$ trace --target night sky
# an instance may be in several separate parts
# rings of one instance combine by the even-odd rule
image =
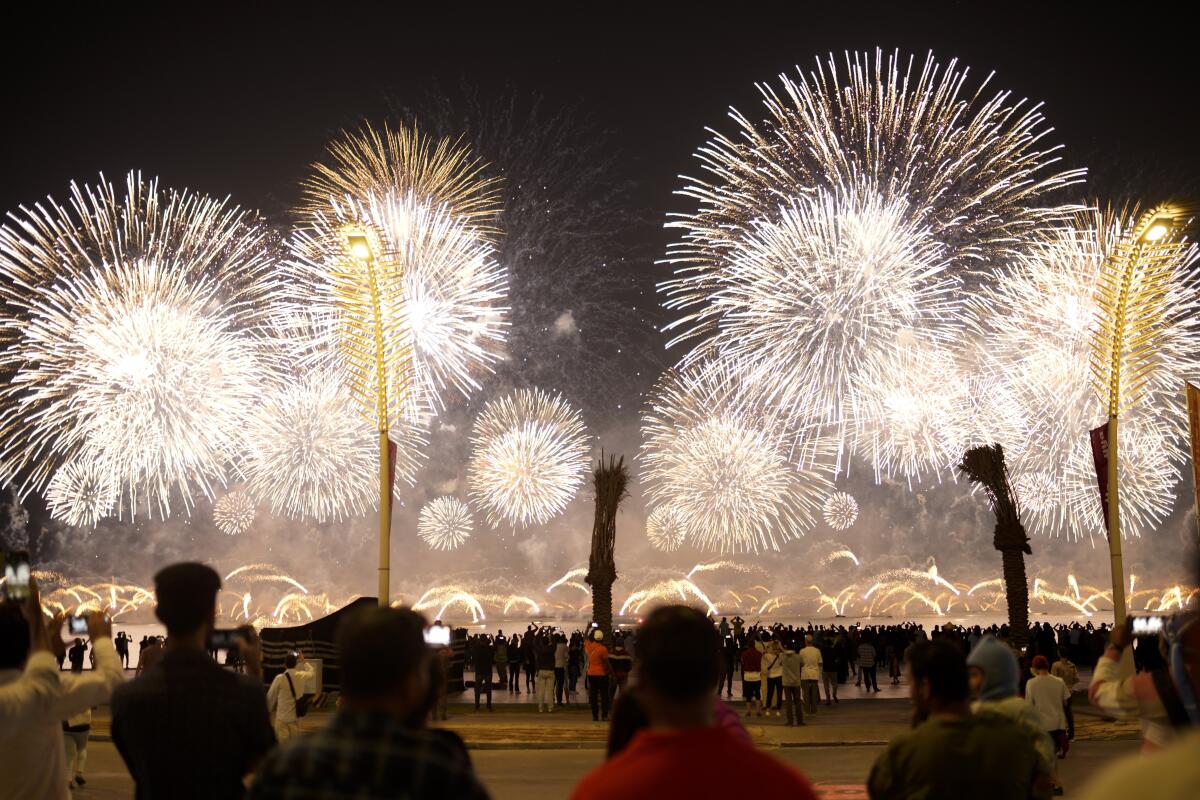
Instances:
[[[992,87],[1040,102],[1068,167],[1088,166],[1091,176],[1079,196],[1115,200],[1200,194],[1200,167],[1195,156],[1198,72],[1194,36],[1166,7],[1109,14],[1084,4],[988,4],[965,3],[855,4],[726,4],[718,14],[698,11],[700,3],[647,13],[651,5],[561,4],[480,13],[462,4],[436,4],[439,14],[412,15],[407,4],[303,3],[197,4],[161,11],[147,4],[98,4],[84,11],[60,3],[35,17],[6,18],[0,41],[5,113],[0,209],[7,211],[51,195],[63,200],[70,180],[94,182],[101,171],[114,182],[134,168],[171,186],[219,196],[283,222],[298,193],[298,183],[335,134],[446,92],[452,105],[465,84],[483,93],[541,94],[546,108],[570,107],[607,133],[604,146],[615,154],[611,180],[630,185],[627,198],[633,261],[626,275],[637,318],[622,332],[636,351],[659,353],[627,368],[621,340],[598,342],[611,369],[647,369],[630,383],[632,397],[607,401],[608,423],[623,427],[618,444],[635,449],[637,393],[649,387],[656,366],[675,362],[681,353],[662,354],[653,284],[666,273],[655,265],[670,237],[661,229],[666,213],[690,208],[675,192],[681,173],[696,173],[691,153],[707,139],[706,126],[729,133],[728,106],[759,116],[756,84],[848,49],[899,49],[921,61],[930,49],[942,64],[954,58],[971,69],[971,89],[992,70]]]
[[[433,81],[452,91],[464,81],[497,92],[508,84],[545,95],[548,104],[579,104],[611,129],[630,177],[638,182],[637,209],[654,221],[681,204],[671,196],[709,125],[727,130],[727,106],[753,111],[758,99],[753,84],[813,62],[814,56],[851,49],[896,48],[921,56],[930,48],[942,62],[956,57],[980,78],[995,70],[994,85],[1041,102],[1071,165],[1088,165],[1097,191],[1136,181],[1148,191],[1185,192],[1199,177],[1194,145],[1197,124],[1195,36],[1164,7],[1151,14],[1106,14],[1074,4],[1004,4],[985,14],[976,3],[920,4],[920,13],[862,2],[841,4],[785,4],[739,4],[722,15],[699,15],[680,3],[674,13],[642,14],[650,6],[578,5],[582,14],[567,21],[560,5],[500,14],[446,4],[441,15],[411,16],[398,4],[311,3],[196,4],[189,13],[118,9],[114,3],[84,11],[64,6],[18,24],[8,18],[1,49],[6,111],[0,205],[6,210],[53,193],[61,196],[70,179],[90,179],[101,170],[114,179],[132,168],[272,214],[285,210],[305,169],[340,128],[382,118],[395,103],[428,91]]]

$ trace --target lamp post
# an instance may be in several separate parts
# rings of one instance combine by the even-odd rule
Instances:
[[[379,468],[379,527],[378,602],[381,607],[388,607],[390,599],[390,545],[392,477],[389,435],[387,362],[383,332],[380,285],[375,258],[368,235],[364,230],[350,229],[345,235],[350,256],[359,263],[367,279],[372,317],[376,394],[375,401],[380,453]]]
[[[1180,211],[1170,205],[1162,205],[1144,214],[1130,234],[1116,247],[1103,266],[1100,283],[1101,322],[1093,346],[1093,370],[1097,379],[1097,389],[1107,405],[1107,523],[1115,625],[1122,626],[1127,617],[1120,523],[1118,451],[1118,423],[1120,412],[1132,407],[1154,368],[1153,359],[1165,290],[1172,276],[1171,247],[1160,244],[1170,233]]]

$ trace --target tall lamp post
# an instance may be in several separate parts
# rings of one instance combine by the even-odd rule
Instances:
[[[1098,394],[1107,406],[1107,528],[1110,558],[1115,624],[1120,627],[1126,621],[1125,585],[1121,543],[1118,454],[1118,421],[1120,413],[1133,407],[1156,367],[1156,353],[1165,312],[1166,293],[1173,276],[1175,246],[1167,239],[1182,212],[1172,205],[1160,205],[1142,216],[1135,227],[1119,242],[1102,267],[1099,287],[1100,323],[1093,343],[1092,368]]]
[[[368,233],[363,229],[351,228],[346,231],[346,242],[351,258],[356,262],[363,280],[356,282],[360,289],[347,308],[360,315],[369,314],[369,336],[360,335],[346,346],[357,351],[356,363],[361,364],[373,360],[373,375],[365,375],[360,368],[354,376],[361,397],[369,396],[368,383],[374,383],[374,397],[370,399],[375,408],[379,439],[379,531],[378,602],[381,607],[388,607],[390,599],[390,535],[393,473],[389,433],[389,357],[385,332],[384,307],[386,288],[381,286],[381,276]]]

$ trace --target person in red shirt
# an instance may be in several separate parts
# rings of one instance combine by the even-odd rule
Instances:
[[[732,796],[746,789],[746,775],[752,775],[756,795],[816,800],[810,784],[801,773],[767,755],[730,733],[728,728],[715,726],[713,696],[720,673],[720,657],[717,633],[703,612],[682,605],[658,608],[647,619],[639,633],[635,655],[638,697],[649,721],[649,728],[640,731],[623,750],[584,777],[571,793],[572,800],[608,800],[616,796],[626,800],[660,800],[665,797],[709,797]]]
[[[763,716],[761,705],[761,691],[762,683],[761,669],[763,654],[749,638],[741,655],[741,661],[743,676],[743,696],[746,703],[746,716],[750,717],[757,713],[759,717]]]
[[[586,640],[584,646],[587,658],[587,682],[590,707],[594,721],[608,721],[611,698],[609,687],[609,665],[608,660],[609,652],[603,643],[603,631],[597,628],[593,631],[592,638]]]

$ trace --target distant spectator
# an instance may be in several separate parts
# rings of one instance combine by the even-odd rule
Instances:
[[[782,689],[787,726],[805,725],[804,716],[804,703],[802,698],[803,672],[803,662],[794,642],[790,642],[782,654]]]
[[[137,785],[137,798],[236,798],[244,795],[242,780],[275,742],[263,687],[257,639],[239,642],[247,674],[237,674],[221,668],[208,654],[208,640],[213,629],[220,578],[214,570],[200,563],[182,563],[168,566],[155,575],[156,613],[169,635],[161,657],[138,677],[114,691],[112,702],[112,738]],[[253,635],[252,627],[242,636]]]
[[[641,629],[636,653],[637,699],[651,727],[640,730],[623,750],[583,778],[572,793],[573,800],[661,800],[669,798],[729,797],[753,787],[754,795],[814,800],[815,796],[806,779],[795,770],[754,749],[724,727],[714,726],[714,690],[720,673],[718,632],[700,610],[670,605],[653,611]]]
[[[798,652],[803,663],[802,674],[802,694],[806,712],[811,715],[816,714],[820,696],[819,683],[822,672],[822,653],[814,644],[813,636],[805,635],[805,647]]]
[[[1069,746],[1066,734],[1066,719],[1065,708],[1070,699],[1070,693],[1063,681],[1049,673],[1049,662],[1045,655],[1036,655],[1033,660],[1034,677],[1026,683],[1025,701],[1038,713],[1041,720],[1041,729],[1048,734],[1060,757],[1065,757]],[[1052,783],[1058,790],[1062,787],[1057,768],[1057,758],[1052,763]]]
[[[750,717],[756,714],[761,717],[763,714],[760,706],[762,685],[761,676],[763,653],[756,648],[753,642],[747,642],[746,646],[741,655],[741,661],[743,680],[743,696],[746,703],[746,716]]]
[[[1069,692],[1073,692],[1078,680],[1078,670],[1076,666],[1068,657],[1068,649],[1064,647],[1059,649],[1059,658],[1051,665],[1051,674],[1063,680]],[[1072,707],[1072,703],[1069,698],[1065,710],[1068,740],[1073,740],[1075,735],[1074,717]],[[1070,632],[1077,634],[1077,627]]]
[[[1025,800],[1031,797],[1043,797],[1048,786],[1041,782],[1042,764],[1026,733],[1018,724],[997,714],[973,715],[968,705],[967,668],[960,649],[948,641],[919,641],[908,650],[914,711],[914,730],[895,737],[873,766],[868,781],[868,793],[872,800],[919,798],[926,800]]]
[[[611,695],[609,689],[609,679],[608,650],[603,643],[603,631],[597,628],[589,639],[585,641],[584,647],[587,658],[587,669],[588,693],[593,721],[607,721],[610,708]]]
[[[251,787],[250,798],[272,800],[298,797],[327,800],[373,797],[400,797],[416,800],[431,798],[484,798],[488,797],[461,752],[444,737],[420,727],[436,701],[432,655],[424,643],[425,620],[411,609],[371,608],[356,611],[339,625],[337,636],[342,682],[342,706],[322,731],[287,742],[266,758]]]
[[[272,715],[274,732],[278,741],[283,742],[299,734],[297,703],[308,692],[309,684],[313,676],[313,669],[300,652],[288,652],[285,657],[285,669],[274,678],[267,693],[268,708]]]

